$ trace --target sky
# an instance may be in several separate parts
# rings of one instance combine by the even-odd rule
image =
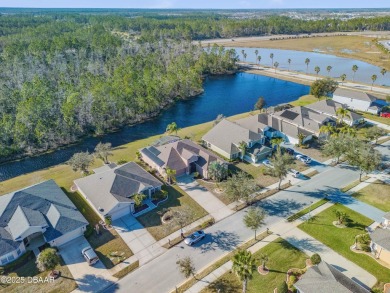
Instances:
[[[370,1],[364,0],[277,0],[0,0],[0,7],[23,7],[46,8],[147,8],[151,9],[155,8],[170,9],[174,8],[183,9],[187,8],[198,9],[244,9],[297,8],[390,8],[390,0],[374,0]]]

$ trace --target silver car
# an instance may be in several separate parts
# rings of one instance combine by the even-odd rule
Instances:
[[[184,241],[187,245],[191,246],[201,240],[205,238],[205,234],[204,231],[200,230],[193,233],[188,237],[186,237]]]
[[[297,156],[296,154],[296,159],[300,160],[301,161],[306,164],[310,164],[312,160],[311,158],[307,156],[302,154],[298,154]]]
[[[89,247],[85,247],[82,251],[82,254],[85,259],[89,265],[92,265],[99,261],[99,259],[97,255],[92,248],[93,247],[87,246]]]
[[[298,178],[300,176],[300,172],[294,169],[290,169],[288,170],[291,175],[295,178]]]

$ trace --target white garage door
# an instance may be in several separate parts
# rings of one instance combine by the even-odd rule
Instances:
[[[112,220],[115,220],[124,216],[130,214],[130,205],[126,205],[126,206],[116,209],[118,210],[111,211],[111,216]]]
[[[68,242],[82,235],[83,235],[84,231],[85,231],[85,227],[82,227],[63,235],[56,239],[50,242],[50,245],[53,246],[57,246],[57,247],[67,243]]]

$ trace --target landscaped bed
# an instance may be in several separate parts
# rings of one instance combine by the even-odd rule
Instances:
[[[312,221],[303,223],[298,227],[320,241],[335,251],[358,265],[373,275],[378,279],[378,284],[374,287],[383,288],[384,283],[390,282],[390,270],[385,268],[382,266],[369,256],[351,251],[350,247],[354,244],[356,235],[366,233],[365,228],[370,225],[373,221],[362,215],[349,209],[343,205],[337,204],[314,216]],[[349,216],[350,220],[346,222],[346,228],[341,229],[331,224],[336,220],[335,211],[345,212]]]
[[[176,221],[172,219],[170,223],[163,224],[161,218],[165,212],[175,213],[175,211],[186,214],[184,226],[188,225],[197,220],[207,215],[207,212],[200,206],[189,196],[177,186],[163,186],[163,189],[168,192],[168,200],[158,205],[157,208],[137,218],[140,223],[146,228],[157,241],[180,229],[180,225]]]
[[[37,268],[35,263],[36,259],[32,254],[32,257],[26,258],[24,263],[6,276],[13,277],[24,277],[26,282],[19,284],[14,284],[7,286],[0,283],[0,291],[16,293],[20,293],[51,292],[58,292],[62,293],[69,292],[73,291],[78,286],[74,280],[72,275],[61,259],[61,264],[54,269],[60,271],[60,277],[51,282],[32,283],[28,283],[28,277],[37,277],[44,278],[48,276],[49,272],[44,272],[40,273]]]
[[[367,203],[377,208],[387,212],[390,211],[390,185],[387,184],[379,180],[375,181],[366,187],[358,191],[352,195],[359,200]]]
[[[275,288],[280,286],[282,282],[286,281],[287,271],[292,268],[304,268],[307,257],[304,253],[281,238],[278,238],[254,254],[254,258],[259,258],[262,253],[268,255],[269,261],[265,264],[269,269],[269,273],[266,275],[261,275],[257,272],[254,272],[253,279],[248,281],[248,292],[265,293],[273,293]],[[235,273],[230,271],[226,273],[216,281],[210,284],[208,288],[204,289],[201,293],[210,293],[225,292],[234,293],[242,292],[242,285]],[[258,265],[260,266],[260,261]]]

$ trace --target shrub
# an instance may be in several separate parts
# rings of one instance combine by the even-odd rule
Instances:
[[[288,279],[288,287],[290,288],[296,283],[298,279],[297,276],[293,275],[290,275]]]
[[[127,163],[128,161],[124,159],[121,159],[117,161],[117,164],[120,165]]]
[[[135,205],[136,207],[137,205],[137,207],[142,205],[143,201],[146,197],[144,194],[140,193],[139,193],[135,195],[134,194],[133,198]]]
[[[316,253],[314,254],[310,257],[310,259],[313,265],[316,265],[320,263],[321,262],[321,258],[319,254]]]
[[[367,244],[362,244],[359,246],[361,247],[359,248],[365,252],[371,252],[371,249],[369,245]]]
[[[105,219],[105,224],[109,226],[112,224],[112,220],[110,216],[106,216]]]

